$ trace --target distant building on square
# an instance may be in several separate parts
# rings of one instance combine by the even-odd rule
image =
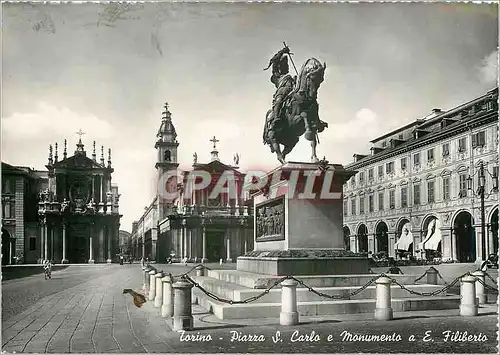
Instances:
[[[168,186],[160,187],[150,204],[144,208],[144,213],[132,226],[132,244],[133,256],[138,259],[143,257],[163,263],[171,256],[177,259],[218,261],[222,259],[231,261],[253,249],[253,221],[251,209],[247,200],[243,198],[231,198],[227,193],[210,198],[211,193],[219,177],[226,172],[230,171],[234,174],[238,191],[242,189],[245,176],[237,167],[220,162],[216,146],[217,140],[214,136],[212,140],[213,145],[210,162],[198,163],[198,155],[194,152],[192,170],[183,172],[183,178],[170,180],[169,189],[178,196],[174,199],[167,199],[162,190]],[[167,103],[163,114],[155,145],[158,153],[156,165],[158,182],[170,171],[178,169],[178,146],[177,135]],[[212,178],[212,182],[203,190],[193,191],[189,174],[201,170],[208,172]],[[234,166],[238,164],[239,158],[235,156]]]
[[[115,261],[118,250],[118,235],[120,219],[118,187],[110,182],[113,171],[111,164],[111,150],[108,151],[108,159],[105,163],[104,150],[102,146],[100,161],[97,160],[94,141],[92,157],[88,157],[80,138],[73,156],[68,156],[65,140],[61,161],[59,159],[57,143],[49,148],[49,154],[46,172],[23,167],[16,167],[2,162],[2,264],[12,264],[16,259],[22,263],[36,263],[48,258],[56,263],[103,263]]]
[[[373,140],[370,154],[354,154],[354,162],[345,167],[358,172],[344,186],[344,236],[346,247],[355,252],[377,253],[384,252],[393,257],[440,258],[444,261],[477,262],[486,259],[489,254],[498,254],[498,153],[499,145],[498,122],[498,87],[477,98],[447,111],[435,109],[427,116],[423,117]],[[478,187],[484,180],[484,211],[481,206],[481,200]],[[485,235],[481,235],[484,222]],[[484,213],[484,221],[480,217]]]

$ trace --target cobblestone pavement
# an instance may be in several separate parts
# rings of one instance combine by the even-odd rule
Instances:
[[[143,353],[147,352],[164,353],[215,353],[219,352],[244,353],[284,352],[297,353],[388,352],[469,353],[496,353],[497,314],[495,305],[481,308],[481,316],[467,318],[458,316],[458,310],[444,311],[403,313],[395,316],[394,321],[382,322],[371,320],[372,315],[335,316],[311,318],[302,317],[300,326],[282,327],[276,319],[221,321],[194,304],[195,330],[184,334],[172,331],[167,321],[160,316],[159,310],[149,301],[140,309],[133,305],[131,296],[122,294],[123,288],[132,288],[139,291],[142,285],[142,273],[138,264],[128,265],[108,265],[89,267],[72,266],[54,274],[54,279],[46,281],[35,276],[20,280],[3,282],[3,304],[8,317],[2,317],[2,349],[7,352],[66,353]],[[401,341],[342,341],[343,330],[355,334],[391,335],[395,333],[401,335]],[[470,334],[484,334],[483,341],[446,341],[442,332],[448,330],[466,332]],[[157,265],[161,269],[176,274],[186,271],[189,267],[174,265]],[[434,341],[424,342],[422,338],[426,331],[431,331]],[[291,338],[295,330],[302,335],[309,335],[309,339],[298,339],[297,334]],[[274,344],[273,337],[279,329],[281,337]],[[262,335],[248,342],[248,335]],[[411,333],[417,337],[412,343],[408,341]],[[24,301],[22,292],[29,296],[30,301]],[[239,339],[230,339],[238,334]],[[320,338],[311,336],[312,332]],[[23,304],[22,308],[15,303]]]

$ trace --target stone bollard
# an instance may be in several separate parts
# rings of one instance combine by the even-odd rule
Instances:
[[[173,327],[173,331],[188,330],[193,330],[193,322],[192,309],[191,298],[192,300],[191,291],[193,286],[190,282],[184,281],[177,281],[172,286],[174,290],[174,304]]]
[[[427,282],[428,284],[437,285],[438,283],[437,278],[438,280],[438,272],[434,267],[430,267],[427,271],[426,274],[427,278]]]
[[[155,275],[155,290],[154,307],[158,308],[162,306],[163,300],[163,286],[162,279],[164,276],[162,270]]]
[[[162,278],[163,288],[163,297],[161,311],[161,316],[165,318],[171,318],[174,313],[174,295],[172,286],[173,282],[170,274]]]
[[[393,319],[393,311],[391,307],[391,286],[392,280],[386,277],[381,277],[376,280],[376,307],[374,316],[376,320],[389,320]]]
[[[156,284],[155,275],[157,274],[156,270],[151,270],[149,273],[150,282],[149,283],[149,289],[148,300],[153,302],[156,294]]]
[[[150,281],[149,272],[152,271],[148,268],[145,268],[144,271],[144,292],[147,294],[149,291],[149,287]]]
[[[476,277],[468,275],[461,278],[461,288],[460,293],[461,293],[460,316],[478,316],[478,305],[476,299],[476,293],[475,289]]]
[[[299,321],[299,316],[297,310],[297,302],[296,287],[298,283],[294,280],[290,279],[286,279],[281,283],[282,287],[282,297],[281,304],[280,321],[280,325],[297,325]]]
[[[475,288],[475,293],[476,297],[478,300],[479,304],[486,304],[487,302],[487,296],[485,293],[485,289],[484,285],[485,279],[485,274],[483,271],[479,270],[472,273],[473,276],[476,277]]]
[[[200,265],[196,267],[196,276],[204,276],[205,272],[205,267],[201,265]]]

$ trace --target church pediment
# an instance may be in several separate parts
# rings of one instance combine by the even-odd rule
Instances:
[[[210,173],[222,173],[226,171],[232,171],[238,176],[244,175],[243,174],[234,168],[219,161],[212,161],[212,162],[205,164],[195,164],[194,166],[195,170],[202,170],[206,171]]]
[[[105,166],[98,163],[89,158],[84,155],[78,154],[58,162],[53,165],[56,170],[61,168],[68,169],[97,169],[101,170],[106,168]]]

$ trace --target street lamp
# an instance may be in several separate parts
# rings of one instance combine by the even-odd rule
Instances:
[[[485,254],[486,249],[485,240],[486,232],[485,209],[485,197],[489,197],[492,192],[498,192],[498,177],[495,169],[492,175],[487,168],[486,171],[492,178],[493,185],[491,190],[487,194],[485,189],[486,185],[486,179],[485,170],[483,162],[480,162],[479,169],[477,172],[478,176],[478,188],[477,193],[472,192],[480,197],[481,205],[481,234],[482,248],[481,252],[482,260],[484,260],[488,257]],[[472,190],[472,177],[469,175],[467,179],[467,186],[468,190]],[[473,176],[477,174],[474,172]]]

